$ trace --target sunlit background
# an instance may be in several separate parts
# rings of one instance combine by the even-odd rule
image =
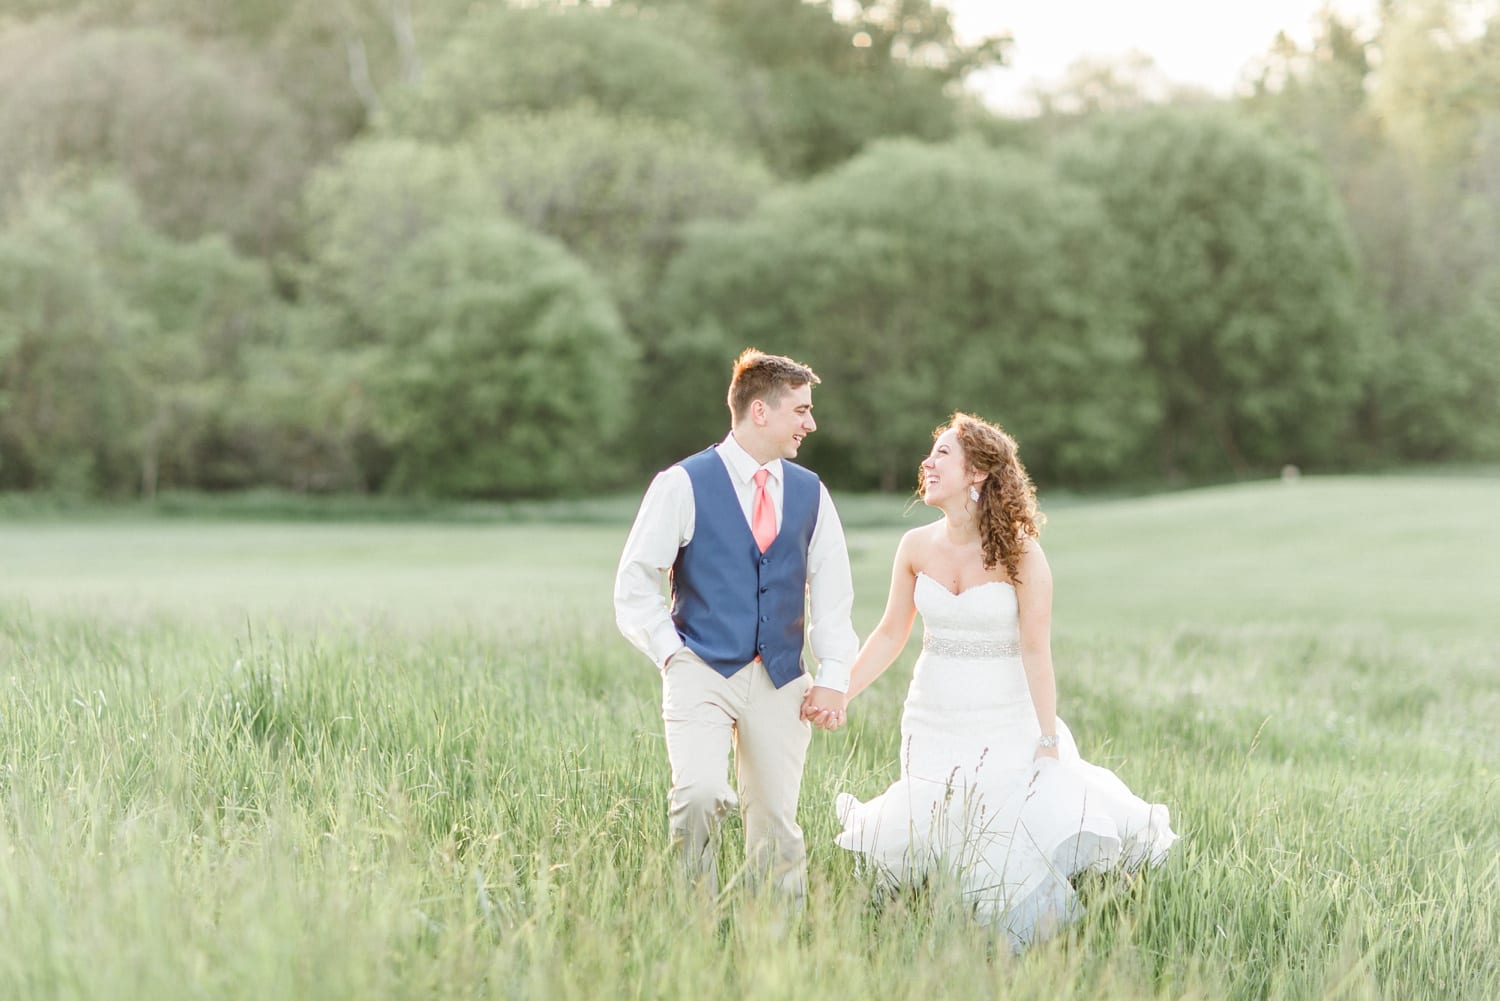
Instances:
[[[1005,114],[1034,114],[1039,108],[1033,92],[1061,85],[1072,75],[1108,63],[1142,72],[1163,97],[1172,87],[1197,88],[1221,98],[1238,93],[1281,34],[1300,46],[1311,46],[1325,11],[1368,30],[1375,22],[1376,4],[1371,0],[1266,0],[1262,2],[1198,3],[1191,0],[1156,0],[1144,3],[1110,3],[1097,0],[1062,0],[1046,3],[992,2],[988,0],[944,0],[959,37],[968,39],[1004,33],[1012,38],[1005,67],[983,70],[969,82],[991,107]]]

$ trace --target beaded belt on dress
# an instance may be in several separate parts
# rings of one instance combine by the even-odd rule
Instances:
[[[961,658],[1014,657],[1021,653],[1019,641],[1012,639],[982,638],[967,638],[936,636],[929,632],[924,632],[922,646],[924,652],[937,656]]]

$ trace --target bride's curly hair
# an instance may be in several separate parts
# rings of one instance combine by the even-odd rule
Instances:
[[[1002,563],[1011,582],[1019,583],[1018,566],[1025,538],[1038,538],[1046,517],[1038,510],[1034,485],[1020,460],[1016,441],[999,427],[971,414],[955,412],[949,423],[934,430],[934,439],[950,428],[955,430],[968,470],[988,474],[978,486],[980,498],[976,504],[984,567],[989,571]]]

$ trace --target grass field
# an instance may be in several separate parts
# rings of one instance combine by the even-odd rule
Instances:
[[[894,777],[900,703],[914,650],[854,708],[849,729],[815,736],[801,804],[814,884],[802,919],[733,889],[712,907],[681,892],[666,856],[666,777],[655,671],[614,632],[608,592],[631,503],[605,503],[570,521],[478,517],[437,523],[159,518],[135,514],[10,517],[0,536],[0,998],[981,998],[1500,998],[1500,478],[1305,478],[1053,509],[1044,539],[1058,583],[1054,641],[1062,710],[1091,760],[1114,767],[1142,796],[1170,804],[1182,841],[1168,866],[1130,884],[1087,884],[1087,917],[1066,936],[1016,958],[997,950],[942,892],[881,902],[832,845],[834,792],[874,793]],[[847,500],[861,635],[875,622],[899,532],[930,517],[887,499]],[[724,863],[733,871],[738,832],[731,831]]]

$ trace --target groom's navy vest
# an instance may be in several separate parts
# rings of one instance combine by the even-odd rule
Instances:
[[[780,531],[767,551],[762,554],[749,527],[728,469],[713,447],[680,462],[689,476],[694,494],[695,522],[693,539],[681,549],[672,571],[672,619],[686,646],[724,677],[731,676],[759,655],[777,689],[802,675],[808,551],[817,518],[820,498],[819,479],[811,471],[782,460],[783,493]]]

